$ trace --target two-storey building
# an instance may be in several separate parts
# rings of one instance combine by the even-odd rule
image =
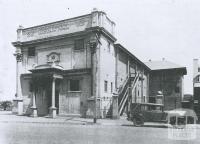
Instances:
[[[181,108],[181,103],[183,99],[184,93],[184,75],[188,74],[187,73],[186,67],[182,66],[179,65],[164,59],[160,61],[150,61],[145,63],[151,70],[150,75],[149,90],[150,88],[149,97],[149,102],[154,103],[156,102],[156,96],[159,91],[162,93],[163,97],[164,110],[172,110],[177,108]]]
[[[115,27],[115,23],[107,17],[106,13],[95,9],[89,14],[73,18],[41,25],[25,28],[21,26],[17,29],[17,41],[12,43],[16,48],[16,52],[15,54],[17,63],[16,76],[17,80],[16,85],[16,92],[15,105],[12,111],[19,114],[24,114],[36,116],[42,116],[49,115],[53,117],[57,115],[76,115],[84,117],[92,117],[95,113],[97,117],[105,117],[109,112],[111,108],[113,113],[119,110],[123,111],[126,102],[116,101],[117,105],[113,107],[113,99],[114,101],[113,92],[123,90],[126,83],[131,81],[130,78],[136,79],[132,85],[131,98],[136,101],[148,102],[149,73],[150,69],[120,44],[115,44],[116,40],[114,31]]]

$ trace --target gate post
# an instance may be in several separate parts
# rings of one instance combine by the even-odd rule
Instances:
[[[114,119],[118,119],[119,118],[118,105],[118,94],[114,93],[113,92],[112,101],[112,118]]]

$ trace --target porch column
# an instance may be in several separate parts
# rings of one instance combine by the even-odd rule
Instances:
[[[32,115],[30,116],[35,117],[37,117],[37,113],[36,100],[35,91],[32,92],[33,104],[31,108],[32,110]]]
[[[55,106],[55,82],[56,78],[54,77],[53,76],[52,83],[52,104],[50,108],[50,116],[53,118],[57,117],[56,116],[56,112],[57,108]]]

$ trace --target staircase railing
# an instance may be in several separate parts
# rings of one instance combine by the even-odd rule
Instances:
[[[127,75],[125,80],[120,88],[119,87],[118,94],[121,94],[126,86],[129,80],[129,75]]]
[[[129,87],[129,82],[130,80],[129,75],[127,75],[125,80],[121,86],[118,91],[118,105],[120,105],[120,103],[123,97],[125,92],[126,92],[128,85]]]
[[[131,87],[128,86],[123,88],[126,89],[124,93],[119,94],[119,99],[120,97],[119,102],[119,114],[122,115],[123,111],[124,108],[128,98],[129,94],[129,92],[130,88],[133,90],[131,91],[135,90],[135,88],[139,79],[139,74],[136,74],[136,75],[132,84],[131,83]],[[127,82],[128,84],[129,79],[129,77]],[[123,89],[122,92],[124,91]]]
[[[135,91],[135,87],[136,87],[139,80],[140,75],[138,74],[136,74],[135,78],[131,86],[131,92],[133,93]]]
[[[122,115],[123,110],[129,94],[129,87],[127,87],[127,88],[124,95],[123,96],[121,102],[120,100],[119,109],[119,114]]]

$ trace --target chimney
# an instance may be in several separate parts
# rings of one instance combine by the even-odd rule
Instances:
[[[198,63],[198,59],[193,59],[193,78],[195,78],[198,73],[199,64]]]
[[[95,12],[99,10],[97,8],[93,8],[92,12]]]

